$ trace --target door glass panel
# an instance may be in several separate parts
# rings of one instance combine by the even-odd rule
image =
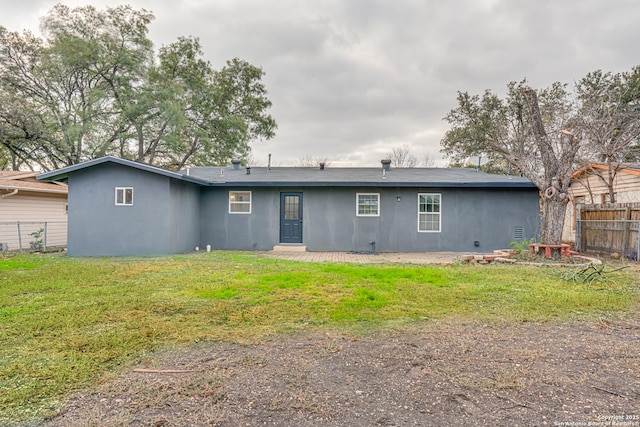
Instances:
[[[284,205],[284,218],[290,220],[295,220],[299,219],[299,196],[285,196]]]

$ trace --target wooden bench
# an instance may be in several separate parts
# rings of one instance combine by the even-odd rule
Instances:
[[[532,243],[528,245],[531,253],[539,253],[540,249],[544,249],[545,257],[546,259],[550,259],[552,255],[551,254],[551,249],[558,249],[561,257],[570,258],[570,244],[563,244],[555,245],[536,243]]]

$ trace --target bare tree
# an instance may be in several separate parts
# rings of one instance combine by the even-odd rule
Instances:
[[[393,166],[397,168],[409,168],[416,167],[418,160],[412,153],[410,147],[406,144],[401,146],[392,148],[392,151],[386,154],[387,158],[391,160]]]
[[[243,163],[247,166],[254,167],[267,166],[268,160],[267,158],[263,159],[261,159],[257,158],[253,152],[250,152],[245,155],[243,159]]]
[[[422,157],[422,166],[424,167],[431,168],[436,166],[435,160],[435,156],[433,156],[430,152],[426,151],[424,151]]]
[[[325,166],[329,166],[331,163],[327,157],[314,157],[309,155],[305,155],[298,159],[295,166],[302,167],[317,167],[320,163],[324,163]]]

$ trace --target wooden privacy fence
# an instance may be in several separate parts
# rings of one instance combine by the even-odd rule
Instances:
[[[637,260],[640,247],[640,203],[621,203],[619,204],[592,204],[578,205],[577,209],[576,238],[576,250],[580,252],[610,253],[617,253],[629,259]]]

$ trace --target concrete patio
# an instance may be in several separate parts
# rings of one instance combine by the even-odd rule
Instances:
[[[391,253],[377,253],[373,254],[346,252],[313,252],[276,250],[262,253],[266,256],[272,258],[310,262],[332,262],[355,263],[394,263],[417,264],[449,264],[461,261],[466,256],[475,254],[455,252],[433,252]]]

